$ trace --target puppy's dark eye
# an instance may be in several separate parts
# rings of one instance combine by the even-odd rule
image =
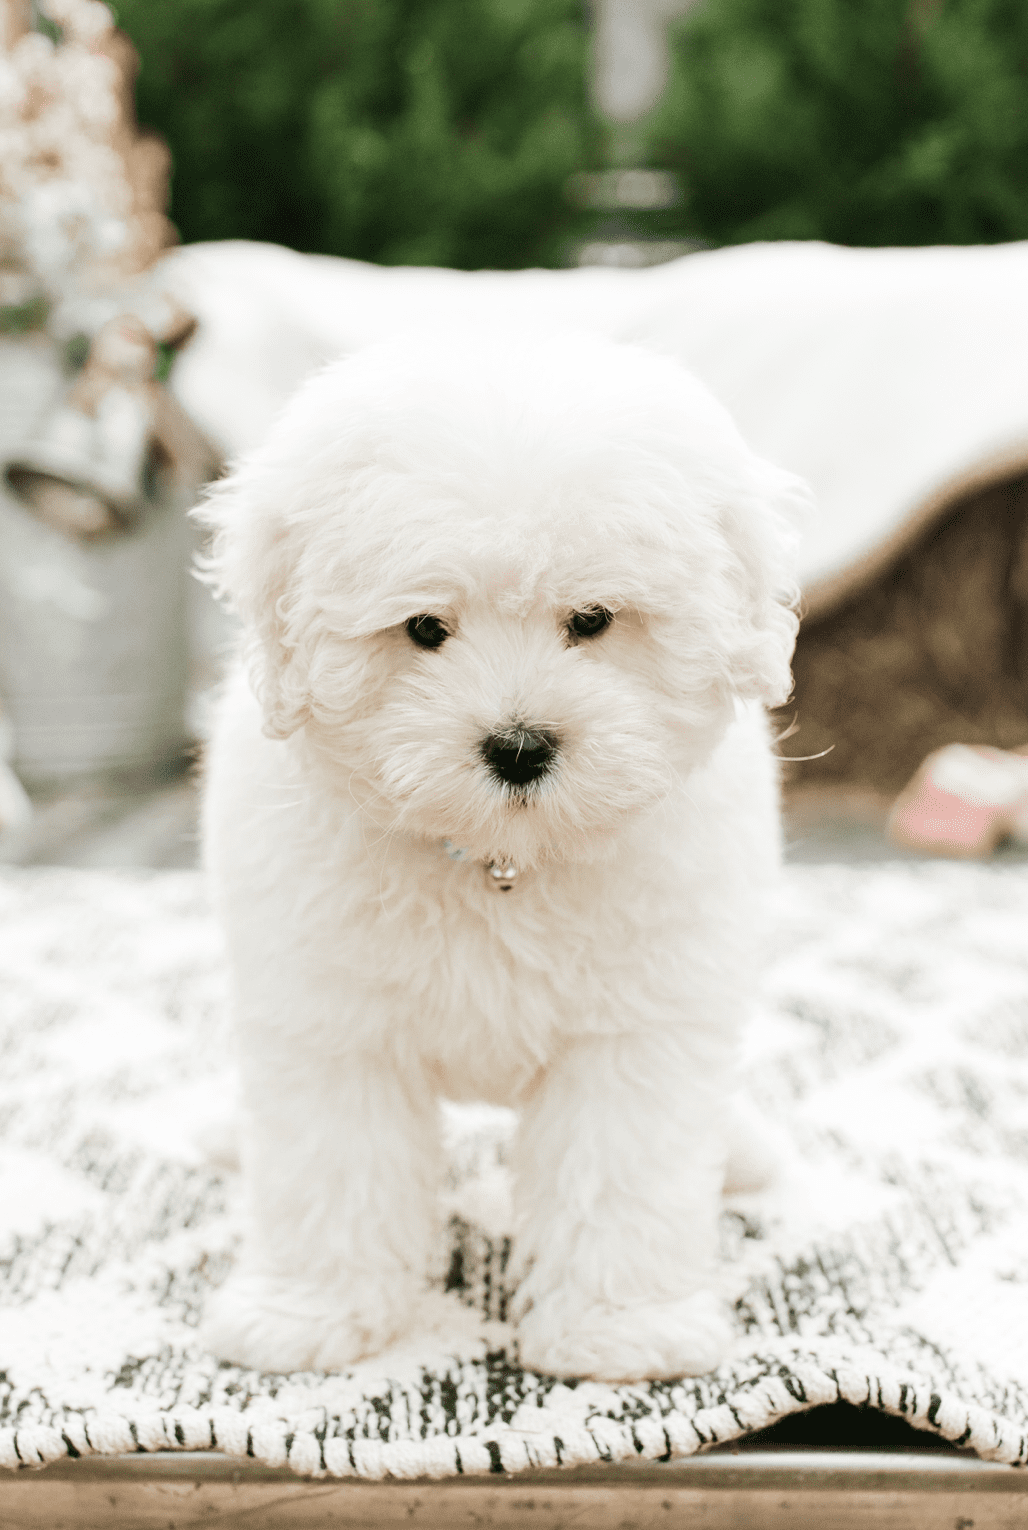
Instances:
[[[431,649],[438,648],[450,634],[442,622],[434,616],[425,614],[410,618],[406,623],[406,630],[412,641],[421,647]]]
[[[571,633],[579,637],[588,638],[594,637],[604,630],[614,620],[611,612],[601,607],[591,607],[573,614],[568,625]]]

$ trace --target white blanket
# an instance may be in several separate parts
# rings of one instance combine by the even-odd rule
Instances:
[[[688,256],[667,265],[643,269],[463,273],[428,269],[381,268],[329,257],[304,256],[275,246],[230,242],[188,247],[166,258],[162,276],[200,320],[200,332],[176,364],[171,383],[179,400],[229,456],[257,442],[284,399],[313,366],[414,324],[539,323],[581,325],[675,353],[726,403],[754,448],[811,482],[820,512],[806,531],[800,568],[809,610],[822,609],[887,562],[965,490],[1028,467],[1028,245],[857,251],[812,243],[756,245]]]
[[[725,1203],[723,1292],[735,1309],[734,1353],[711,1376],[629,1386],[566,1383],[522,1371],[507,1322],[509,1113],[482,1107],[449,1111],[450,1164],[436,1274],[406,1342],[343,1375],[262,1375],[219,1363],[196,1339],[206,1293],[225,1276],[238,1242],[237,1178],[204,1150],[231,1116],[231,1086],[224,1055],[225,988],[219,941],[196,874],[5,870],[0,884],[0,1466],[99,1452],[210,1447],[315,1474],[413,1476],[686,1455],[811,1405],[841,1399],[894,1414],[1002,1462],[1028,1460],[1028,876],[1022,868],[890,863],[874,867],[788,867],[764,1011],[754,1023],[746,1065],[748,1087],[788,1143],[777,1188]]]

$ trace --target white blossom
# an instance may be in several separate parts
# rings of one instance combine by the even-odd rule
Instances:
[[[52,306],[102,290],[148,263],[153,254],[153,208],[139,208],[125,159],[136,133],[134,122],[125,120],[122,73],[117,61],[103,50],[115,25],[110,10],[98,0],[45,0],[44,13],[61,31],[57,44],[41,32],[28,31],[0,53],[0,303],[25,301],[25,294],[45,297]]]

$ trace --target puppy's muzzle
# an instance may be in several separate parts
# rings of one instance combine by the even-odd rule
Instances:
[[[558,751],[558,738],[546,729],[512,728],[504,732],[489,735],[480,746],[482,755],[496,779],[511,785],[525,786],[545,775]]]

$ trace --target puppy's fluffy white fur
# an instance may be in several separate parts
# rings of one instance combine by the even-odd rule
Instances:
[[[778,859],[776,776],[762,705],[786,699],[795,626],[789,570],[798,482],[754,457],[717,403],[674,361],[590,336],[493,335],[382,346],[332,366],[301,388],[265,444],[213,493],[217,578],[245,623],[247,673],[228,689],[210,751],[206,806],[207,857],[232,964],[245,1104],[243,1152],[251,1228],[240,1267],[211,1303],[206,1335],[224,1357],[266,1369],[339,1368],[403,1335],[427,1276],[440,1172],[439,1099],[498,1101],[521,1111],[515,1197],[521,1278],[515,1305],[522,1362],[549,1373],[617,1379],[701,1372],[719,1361],[728,1336],[714,1293],[716,1218],[726,1165],[725,1118],[736,1037],[755,979],[759,906]],[[557,746],[549,771],[525,787],[498,780],[481,749],[486,737],[516,729],[548,729]],[[450,634],[433,650],[416,645],[405,624],[430,613]],[[602,608],[615,619],[594,637],[575,635],[573,613]],[[489,887],[488,862],[515,863],[517,885],[505,894]]]

